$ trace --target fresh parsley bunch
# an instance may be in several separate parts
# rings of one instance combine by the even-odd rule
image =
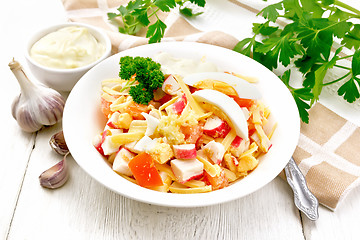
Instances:
[[[253,24],[254,37],[246,38],[239,42],[233,50],[252,57],[273,71],[280,64],[287,67],[292,61],[304,77],[301,88],[295,88],[289,85],[290,75],[290,70],[286,71],[281,78],[291,92],[297,104],[302,121],[308,123],[309,119],[307,110],[318,100],[323,87],[343,80],[344,82],[337,91],[338,95],[343,97],[346,101],[351,103],[360,97],[359,93],[360,75],[360,25],[352,20],[360,18],[360,11],[336,0],[284,0],[266,7],[260,12],[266,22]],[[346,73],[341,77],[330,82],[324,81],[327,71],[335,67],[345,69]],[[339,61],[347,58],[351,62],[350,66],[340,65]],[[285,26],[280,28],[275,22],[280,19],[285,21]],[[343,49],[353,50],[351,54],[345,55]]]
[[[145,27],[149,27],[147,29],[146,38],[149,38],[149,43],[153,43],[158,42],[163,38],[165,30],[167,26],[163,21],[161,21],[158,15],[159,11],[162,12],[169,12],[177,6],[179,6],[180,12],[184,15],[189,17],[197,15],[201,13],[193,13],[192,9],[183,5],[187,2],[195,4],[201,7],[205,7],[205,0],[132,0],[125,6],[121,6],[117,9],[119,13],[108,13],[108,17],[110,20],[117,17],[121,17],[123,23],[123,27],[119,27],[119,32],[126,34],[134,35],[135,34]],[[150,19],[153,15],[155,18],[155,22],[151,24]]]
[[[164,79],[164,75],[160,69],[161,65],[155,62],[150,58],[125,56],[120,58],[120,70],[119,74],[120,78],[130,81],[122,89],[130,88],[129,93],[132,97],[134,102],[141,104],[146,105],[153,99],[155,90],[162,86]]]

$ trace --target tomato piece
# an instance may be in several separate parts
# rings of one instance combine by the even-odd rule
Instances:
[[[192,86],[189,86],[189,89],[190,93],[193,93],[199,90],[202,90],[197,88],[196,88]]]
[[[192,125],[184,124],[180,126],[181,133],[182,132],[185,136],[185,141],[186,143],[195,144],[199,138],[200,138],[203,133],[203,125],[199,124],[200,125]]]
[[[249,110],[251,106],[255,103],[255,100],[251,99],[240,98],[240,97],[235,96],[231,95],[230,97],[234,99],[237,104],[241,107],[245,107]]]
[[[149,187],[162,186],[163,184],[161,177],[155,166],[154,162],[151,156],[147,153],[143,152],[134,157],[128,164],[128,165],[136,180],[139,185],[143,187]]]
[[[256,130],[255,127],[254,123],[252,121],[248,121],[248,134],[249,138],[253,133],[255,133]]]
[[[105,117],[108,118],[109,118],[109,114],[112,114],[112,111],[110,109],[111,102],[109,102],[103,98],[101,98],[101,110]]]
[[[225,175],[225,172],[222,170],[219,176],[215,176],[213,177],[210,175],[205,171],[204,172],[204,178],[205,182],[211,185],[212,185],[212,189],[215,190],[223,188],[227,186],[228,186],[229,183],[228,180]]]
[[[158,100],[161,105],[162,105],[167,102],[171,100],[172,98],[172,96],[168,94],[165,94],[163,97]]]
[[[124,113],[128,113],[134,118],[132,119],[139,120],[145,120],[145,119],[142,115],[143,112],[147,113],[150,112],[151,108],[147,105],[140,104],[133,102],[132,103],[120,112]]]

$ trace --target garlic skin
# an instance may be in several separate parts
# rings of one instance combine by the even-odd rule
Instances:
[[[64,185],[68,179],[69,175],[68,173],[68,169],[66,161],[66,156],[69,154],[66,154],[62,160],[53,166],[42,173],[39,177],[40,185],[45,188],[55,189],[60,187]]]
[[[36,84],[30,81],[19,62],[18,62],[13,59],[9,64],[11,70],[17,79],[21,88],[21,92],[19,96],[15,98],[12,104],[12,115],[19,125],[24,131],[32,133],[38,131],[44,126],[48,126],[53,125],[62,119],[62,117],[65,101],[61,94],[55,90],[47,87],[41,84]]]
[[[61,155],[65,155],[70,152],[66,144],[64,137],[63,131],[61,131],[55,134],[50,138],[49,143],[52,149],[56,152]]]

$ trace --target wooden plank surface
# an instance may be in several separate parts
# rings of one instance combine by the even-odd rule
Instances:
[[[71,172],[71,176],[68,183],[62,188],[54,191],[40,188],[37,178],[42,168],[50,166],[60,159],[51,152],[45,150],[48,138],[52,133],[51,128],[38,135],[36,146],[32,154],[10,231],[8,239],[43,239],[51,235],[57,239],[71,239],[75,236],[79,239],[266,239],[286,239],[290,231],[294,239],[303,239],[302,226],[298,211],[296,210],[292,201],[292,194],[287,184],[280,179],[276,179],[264,188],[244,198],[224,204],[200,208],[174,208],[155,206],[128,199],[118,195],[107,189],[92,179],[78,167],[71,157],[68,160]]]

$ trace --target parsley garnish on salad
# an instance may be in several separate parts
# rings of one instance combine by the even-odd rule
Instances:
[[[155,62],[150,58],[125,56],[120,58],[120,70],[119,74],[120,78],[129,81],[123,89],[130,88],[129,93],[132,97],[134,102],[140,104],[147,105],[153,99],[155,90],[162,86],[164,79],[164,75],[160,69],[161,65]]]

